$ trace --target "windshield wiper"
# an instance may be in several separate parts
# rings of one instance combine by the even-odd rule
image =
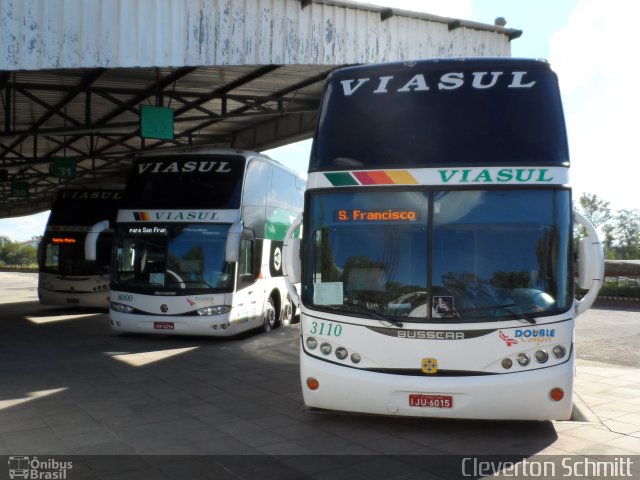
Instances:
[[[399,328],[403,328],[403,323],[399,321],[392,319],[387,318],[373,310],[357,305],[349,304],[344,306],[348,308],[361,313],[365,313],[382,322],[386,322],[391,324]]]
[[[466,309],[462,310],[458,310],[459,313],[463,313],[479,311],[497,309],[502,310],[512,315],[517,319],[527,323],[533,324],[537,323],[535,319],[522,313],[514,311],[511,307],[517,306],[517,304],[507,304],[505,305],[495,305],[483,307],[479,307]]]
[[[535,319],[534,318],[529,316],[522,313],[517,312],[513,310],[507,306],[501,306],[500,308],[514,316],[517,319],[522,321],[526,323],[535,324],[537,323]]]

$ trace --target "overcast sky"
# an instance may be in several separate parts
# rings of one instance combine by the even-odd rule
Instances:
[[[609,202],[614,210],[640,209],[640,100],[640,41],[635,30],[640,14],[640,3],[632,0],[370,0],[359,2],[387,6],[492,24],[497,16],[507,19],[507,27],[523,30],[523,36],[512,41],[512,57],[548,58],[552,68],[559,76],[568,132],[571,160],[571,178],[575,199],[583,192],[593,193]],[[26,240],[43,232],[48,213],[44,212],[33,216],[0,220],[0,234],[15,240]],[[300,172],[306,172],[310,142],[306,141],[266,152],[283,163]]]

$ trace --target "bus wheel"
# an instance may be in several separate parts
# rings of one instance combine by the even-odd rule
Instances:
[[[276,313],[272,298],[269,298],[266,303],[263,313],[263,329],[266,333],[270,331],[275,327],[276,321]]]
[[[282,308],[280,323],[281,326],[286,326],[290,325],[292,320],[293,314],[292,306],[289,302],[285,302]]]

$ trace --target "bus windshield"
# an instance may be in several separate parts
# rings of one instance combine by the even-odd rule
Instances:
[[[306,254],[302,293],[304,303],[313,308],[335,310],[377,318],[410,317],[412,321],[443,321],[448,322],[510,318],[553,313],[569,308],[571,300],[570,275],[570,193],[566,190],[487,190],[424,191],[327,192],[309,195],[309,234],[306,238]],[[526,209],[534,203],[537,209]]]
[[[110,269],[111,244],[113,237],[113,232],[105,232],[98,240],[96,253],[97,257],[95,261],[89,261],[85,259],[84,243],[86,236],[86,232],[70,231],[57,231],[53,232],[46,232],[39,245],[39,271],[63,276],[72,275],[82,276],[107,274]]]
[[[343,69],[330,76],[324,93],[322,110],[311,155],[310,171],[410,167],[415,168],[439,165],[524,165],[528,164],[567,165],[569,160],[563,114],[555,75],[544,62],[521,62],[510,60],[482,59],[475,61],[473,71],[464,60],[432,61],[374,66],[361,73],[361,67]]]
[[[164,225],[123,225],[119,227],[115,241],[114,272],[112,276],[112,286],[137,288],[152,288],[160,290],[211,290],[223,292],[231,291],[233,286],[233,267],[225,261],[225,248],[229,225],[193,224],[166,224]]]

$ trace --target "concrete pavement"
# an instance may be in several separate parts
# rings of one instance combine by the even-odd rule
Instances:
[[[261,478],[482,478],[488,473],[472,463],[472,459],[501,456],[512,461],[549,461],[607,455],[606,461],[628,455],[632,460],[626,478],[640,478],[640,375],[640,368],[578,359],[576,385],[578,405],[576,420],[560,422],[493,422],[381,417],[308,411],[303,407],[298,375],[298,329],[296,325],[234,340],[112,335],[106,324],[107,314],[97,311],[76,311],[39,306],[27,281],[21,291],[5,295],[0,310],[0,455],[70,458],[76,465],[66,478]],[[615,319],[615,310],[595,310],[586,314]],[[574,478],[609,478],[598,475],[578,475]],[[556,471],[558,478],[570,478],[563,469]],[[0,463],[0,480],[9,474]]]

